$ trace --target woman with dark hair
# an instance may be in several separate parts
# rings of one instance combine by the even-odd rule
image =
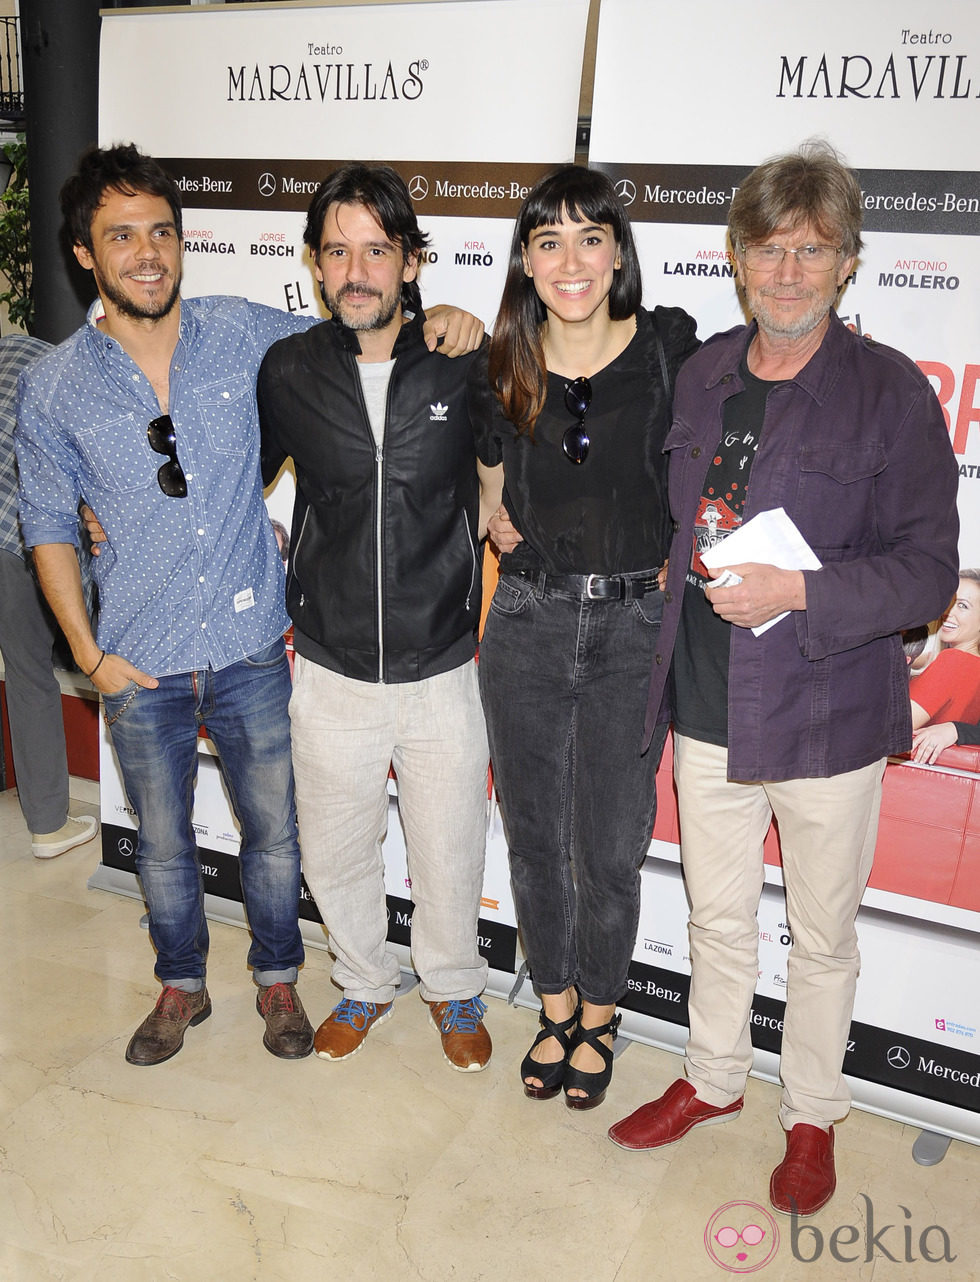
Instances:
[[[680,309],[643,310],[638,259],[627,216],[606,175],[568,165],[536,184],[519,211],[502,300],[489,353],[489,384],[499,403],[483,462],[504,464],[506,509],[523,540],[501,557],[501,575],[482,640],[479,670],[495,776],[508,838],[513,887],[526,954],[542,1003],[541,1030],[520,1069],[526,1095],[534,1099],[552,1098],[564,1086],[567,1106],[582,1110],[600,1104],[611,1077],[617,1001],[625,990],[639,913],[639,869],[650,841],[656,805],[655,776],[664,736],[641,756],[646,691],[662,616],[658,573],[665,560],[667,522],[664,449],[675,371],[697,345],[694,321]]]

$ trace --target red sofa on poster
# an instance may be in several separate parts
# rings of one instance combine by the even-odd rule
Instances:
[[[980,747],[954,747],[946,750],[933,766],[919,766],[907,761],[891,760],[886,768],[880,821],[874,864],[869,884],[875,889],[980,912]],[[679,845],[679,828],[672,773],[672,740],[669,736],[658,774],[658,811],[653,836],[659,840]],[[780,865],[778,834],[773,826],[767,836],[763,854],[768,864]]]

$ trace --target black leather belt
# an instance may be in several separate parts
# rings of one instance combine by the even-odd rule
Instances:
[[[591,600],[625,600],[638,599],[659,590],[659,569],[612,576],[560,574],[552,574],[534,570],[526,569],[513,572],[515,576],[535,584],[542,592],[552,589]]]

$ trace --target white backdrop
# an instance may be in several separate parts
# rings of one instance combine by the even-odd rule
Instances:
[[[258,301],[314,314],[319,306],[301,239],[305,208],[318,179],[347,159],[385,160],[403,172],[433,246],[420,278],[425,299],[460,303],[490,321],[496,311],[513,217],[524,192],[541,173],[573,156],[587,0],[479,0],[473,3],[104,15],[99,139],[104,143],[130,138],[165,162],[181,184],[185,202],[185,293],[242,293]],[[950,417],[955,449],[962,462],[963,564],[980,564],[980,297],[980,191],[976,103],[980,92],[980,15],[971,0],[905,6],[825,0],[819,15],[769,0],[753,0],[750,22],[723,0],[602,0],[590,157],[621,182],[641,247],[647,303],[681,304],[698,318],[701,336],[740,322],[723,230],[733,187],[760,160],[817,133],[830,138],[860,171],[866,196],[867,247],[840,310],[858,329],[908,352],[930,374]],[[976,914],[890,892],[870,891],[862,915],[864,965],[848,1067],[858,1103],[980,1142]],[[675,838],[654,841],[644,874],[642,917],[624,1026],[632,1035],[677,1049],[683,1042],[687,975],[685,903]],[[760,981],[754,1017],[760,1073],[774,1073],[787,945],[778,870],[772,868],[760,915]],[[213,912],[234,915],[236,835],[212,760],[204,756],[195,817]],[[492,969],[490,991],[506,992],[519,959],[499,815],[492,811],[481,932]],[[103,758],[104,883],[132,892],[133,824],[107,741]],[[393,937],[406,944],[399,916],[408,904],[404,847],[394,811],[386,851]],[[272,511],[284,516],[291,498],[288,484],[270,499]],[[322,942],[312,905],[306,901],[307,937]],[[660,776],[666,810],[670,780]]]

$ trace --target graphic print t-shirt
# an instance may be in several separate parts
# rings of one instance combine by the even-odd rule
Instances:
[[[703,592],[711,577],[701,560],[701,555],[729,535],[742,521],[752,463],[759,444],[768,394],[778,383],[763,381],[751,374],[743,358],[739,372],[745,388],[725,402],[723,409],[723,434],[708,469],[695,520],[690,564],[687,572],[681,619],[673,660],[675,730],[689,737],[725,747],[728,741],[728,672],[731,625],[715,614]]]

